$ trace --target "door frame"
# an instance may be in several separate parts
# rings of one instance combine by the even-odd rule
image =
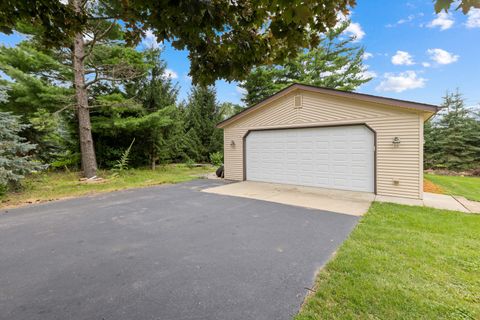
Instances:
[[[264,128],[254,129],[250,129],[246,131],[242,138],[243,150],[243,160],[242,158],[243,166],[243,181],[246,181],[247,169],[247,165],[246,161],[247,151],[246,140],[248,136],[251,132],[260,131],[286,130],[291,129],[299,129],[322,128],[336,127],[357,126],[364,126],[372,132],[374,136],[374,194],[377,195],[377,132],[370,126],[364,122],[356,122],[354,123],[331,124],[325,125],[314,125],[300,126],[284,127]]]

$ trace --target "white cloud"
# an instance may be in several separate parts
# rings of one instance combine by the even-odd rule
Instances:
[[[344,32],[355,39],[354,41],[357,42],[363,39],[366,34],[359,23],[351,22]]]
[[[402,24],[409,22],[411,22],[415,17],[414,15],[410,15],[405,19],[401,19],[397,21],[397,24],[401,25]]]
[[[153,32],[152,30],[147,30],[145,33],[145,35],[142,41],[143,46],[147,48],[159,48],[160,44],[159,42],[158,44],[156,37]]]
[[[163,72],[163,77],[167,78],[176,79],[178,78],[178,74],[174,71],[170,69],[165,69],[164,74]]]
[[[459,55],[455,55],[449,52],[442,49],[436,48],[434,49],[428,49],[427,52],[430,56],[430,59],[436,62],[436,63],[444,65],[449,64],[456,62],[459,58]]]
[[[467,17],[466,27],[471,29],[472,28],[480,28],[480,9],[473,8],[468,12]]]
[[[449,13],[441,12],[440,12],[435,19],[430,22],[427,26],[431,28],[439,27],[442,31],[448,29],[452,27],[454,23],[453,19]]]
[[[237,86],[236,87],[236,91],[239,93],[243,95],[247,94],[247,90],[241,87]]]
[[[432,65],[428,62],[422,62],[422,66],[428,68],[426,67],[430,67]]]
[[[365,65],[363,70],[360,75],[361,79],[376,78],[378,76],[376,72],[374,71],[369,70],[370,65]]]
[[[427,80],[418,76],[415,71],[406,71],[397,74],[391,73],[385,73],[384,78],[380,84],[376,88],[377,91],[391,91],[399,93],[406,90],[420,88],[424,87]]]
[[[415,15],[413,14],[408,16],[408,17],[400,19],[396,23],[392,24],[392,23],[386,25],[387,28],[393,28],[399,26],[403,24],[406,24],[411,22],[418,18],[420,18],[424,16],[424,13],[419,13]]]
[[[354,38],[354,42],[357,42],[361,40],[366,34],[363,30],[360,24],[355,22],[350,22],[350,23],[344,31],[343,33]],[[340,13],[337,14],[337,23],[336,27],[340,26],[343,23],[350,20],[351,21],[352,12],[347,16],[340,12]]]
[[[363,57],[362,55],[363,60],[368,60],[368,59],[373,57],[373,54],[368,52],[364,52]]]
[[[394,56],[392,56],[391,61],[394,65],[412,65],[414,64],[413,57],[407,52],[398,50]]]

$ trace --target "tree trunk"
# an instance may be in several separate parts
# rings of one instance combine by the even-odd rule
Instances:
[[[74,83],[77,108],[77,113],[79,125],[79,134],[82,166],[84,176],[88,178],[94,177],[96,174],[97,166],[93,141],[91,130],[91,125],[88,102],[88,93],[85,84],[85,74],[84,63],[85,45],[82,32],[80,32],[75,35],[73,50]],[[82,12],[82,0],[73,0],[74,9],[78,12]]]
[[[158,158],[156,154],[155,146],[153,143],[151,147],[150,158],[151,170],[155,170],[156,166],[156,162]]]

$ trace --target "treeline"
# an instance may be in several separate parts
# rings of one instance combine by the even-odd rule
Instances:
[[[99,168],[112,168],[135,138],[129,157],[130,167],[147,166],[154,168],[158,164],[177,162],[209,162],[212,154],[221,153],[223,148],[223,138],[221,130],[215,127],[216,123],[238,111],[240,107],[227,103],[221,104],[217,101],[215,87],[193,86],[187,100],[177,103],[179,87],[167,76],[166,64],[161,57],[161,49],[151,49],[132,53],[129,49],[115,48],[136,56],[136,64],[141,66],[142,73],[130,79],[113,82],[98,82],[91,86],[89,97],[91,127],[95,148],[97,161]],[[22,127],[19,134],[37,147],[30,151],[30,155],[53,168],[61,168],[80,169],[81,162],[75,104],[73,99],[74,91],[70,84],[61,79],[70,72],[68,67],[56,60],[56,54],[38,50],[35,43],[28,40],[13,48],[0,47],[0,67],[10,79],[1,81],[4,91],[3,101],[0,105],[0,111],[8,112],[19,117]]]
[[[470,109],[465,106],[465,100],[458,90],[453,93],[447,93],[443,99],[442,110],[435,116],[425,123],[424,132],[425,141],[424,152],[424,165],[425,169],[439,169],[455,171],[459,171],[474,170],[475,174],[480,176],[480,114],[478,109]]]

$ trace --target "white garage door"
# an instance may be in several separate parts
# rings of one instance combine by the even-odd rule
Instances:
[[[253,131],[249,133],[246,139],[246,176],[247,180],[310,186],[357,191],[374,192],[374,133],[363,125],[334,127]]]

